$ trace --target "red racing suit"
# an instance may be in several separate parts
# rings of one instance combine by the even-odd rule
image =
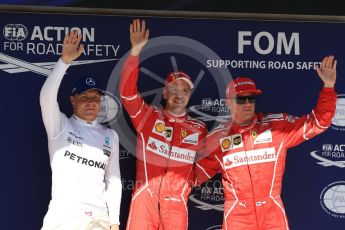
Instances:
[[[188,217],[187,206],[188,196],[195,181],[194,163],[198,153],[203,150],[207,130],[204,123],[185,114],[177,117],[165,110],[157,108],[151,105],[147,105],[140,96],[137,87],[139,58],[135,56],[129,56],[125,62],[121,73],[120,90],[121,100],[128,113],[137,132],[136,186],[133,192],[129,215],[127,225],[127,230],[148,229],[161,229],[168,230],[187,229],[188,225]]]
[[[288,115],[284,113],[263,115],[262,113],[255,115],[251,123],[243,127],[230,122],[220,126],[208,134],[205,153],[207,157],[197,162],[196,173],[199,183],[203,182],[214,176],[217,172],[221,172],[224,191],[224,206],[223,229],[248,230],[280,230],[289,229],[284,207],[280,196],[287,149],[313,137],[324,131],[330,126],[336,107],[336,94],[333,88],[322,88],[316,107],[310,114],[299,117]]]

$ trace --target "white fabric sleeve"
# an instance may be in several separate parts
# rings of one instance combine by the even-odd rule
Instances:
[[[119,160],[119,139],[117,133],[113,130],[111,130],[114,134],[113,146],[109,161],[105,175],[106,193],[106,199],[108,208],[110,225],[115,224],[120,225],[119,215],[120,217],[120,208],[122,192],[122,187],[120,171]]]
[[[40,103],[42,114],[43,122],[45,126],[47,134],[49,139],[52,139],[58,136],[63,130],[66,124],[66,116],[62,113],[60,111],[57,99],[58,93],[59,88],[64,75],[66,71],[70,64],[65,64],[60,58],[56,64],[53,70],[46,80],[41,90],[40,95]]]

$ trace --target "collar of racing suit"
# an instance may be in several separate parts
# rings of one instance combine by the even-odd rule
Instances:
[[[180,115],[176,115],[165,109],[163,111],[163,115],[168,118],[168,121],[171,122],[178,122],[176,123],[184,122],[187,118],[187,113],[184,113]]]
[[[74,114],[72,116],[77,123],[83,126],[91,127],[95,127],[98,124],[97,119],[94,120],[90,122],[91,121],[87,121],[80,118]]]
[[[254,114],[253,118],[250,123],[244,126],[242,126],[238,124],[232,122],[232,120],[228,121],[228,122],[225,127],[229,128],[228,129],[228,130],[232,130],[236,132],[237,133],[242,133],[253,128],[257,122],[257,114]]]

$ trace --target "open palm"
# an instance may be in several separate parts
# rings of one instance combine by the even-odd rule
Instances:
[[[140,19],[135,19],[130,25],[130,39],[132,47],[131,54],[135,56],[139,54],[147,42],[148,40],[149,35],[149,31],[150,30],[146,29],[145,21],[144,20],[140,21]]]
[[[76,31],[71,31],[70,33],[65,35],[63,43],[62,55],[61,57],[63,61],[67,64],[69,64],[74,60],[78,58],[84,50],[84,49],[83,45],[80,45],[80,42],[83,36]]]
[[[324,86],[327,87],[334,87],[334,85],[336,81],[336,68],[337,62],[334,58],[334,56],[326,56],[323,60],[319,67],[316,69],[319,76],[324,83]]]

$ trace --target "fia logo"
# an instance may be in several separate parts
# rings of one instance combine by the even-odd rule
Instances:
[[[20,24],[7,24],[3,29],[3,34],[6,39],[10,41],[20,41],[24,40],[27,36],[28,35],[28,31],[26,27],[24,25]]]

